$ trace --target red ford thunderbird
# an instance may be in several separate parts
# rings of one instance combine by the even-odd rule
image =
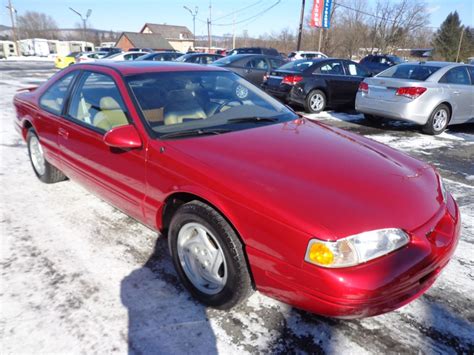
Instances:
[[[241,303],[254,289],[299,308],[330,317],[353,318],[376,315],[396,309],[418,297],[430,287],[454,252],[460,234],[460,215],[456,203],[432,167],[388,147],[352,133],[308,120],[298,115],[234,73],[221,69],[190,64],[122,63],[75,65],[59,72],[39,88],[25,90],[15,95],[16,127],[26,141],[33,169],[38,178],[45,183],[55,183],[70,177],[103,199],[144,224],[167,235],[171,254],[178,275],[191,294],[206,305],[224,310]]]

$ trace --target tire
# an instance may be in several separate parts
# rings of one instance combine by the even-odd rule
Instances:
[[[208,205],[199,201],[192,201],[181,206],[172,217],[168,234],[169,246],[175,268],[182,282],[192,295],[203,304],[219,309],[229,309],[244,301],[251,293],[253,289],[242,244],[236,233],[222,215]],[[210,269],[218,270],[214,274]],[[212,281],[208,281],[212,273]],[[221,257],[216,257],[219,253]]]
[[[422,131],[427,134],[432,135],[437,135],[442,133],[447,127],[449,123],[451,116],[451,112],[448,106],[444,104],[441,104],[435,108],[431,114],[426,124],[422,127]]]
[[[28,153],[33,170],[38,178],[43,182],[49,184],[59,182],[67,179],[65,175],[59,170],[48,162],[44,157],[43,149],[42,148],[37,135],[33,128],[29,128],[27,135],[27,141]]]
[[[312,90],[307,96],[305,100],[304,107],[306,112],[313,113],[318,113],[322,111],[326,108],[327,104],[327,101],[326,96],[323,91],[319,90]]]

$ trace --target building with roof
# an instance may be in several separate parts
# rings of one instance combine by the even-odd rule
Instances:
[[[173,25],[159,24],[145,23],[145,24],[140,31],[140,33],[145,34],[156,34],[160,35],[167,40],[174,49],[182,52],[186,52],[190,48],[194,48],[193,33],[185,26],[177,26]]]
[[[120,36],[115,45],[115,46],[124,50],[127,50],[131,48],[149,48],[153,50],[160,51],[167,51],[176,49],[164,38],[158,34],[149,33],[145,33],[123,32]]]

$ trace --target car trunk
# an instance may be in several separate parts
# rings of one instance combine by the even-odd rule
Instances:
[[[279,87],[284,77],[290,75],[301,75],[302,73],[298,71],[284,70],[277,70],[279,69],[269,72],[271,73],[267,76],[267,80],[266,82],[267,86],[272,87]]]
[[[368,93],[365,95],[369,98],[382,100],[389,101],[399,101],[401,97],[396,95],[397,89],[404,87],[416,87],[423,86],[424,81],[418,81],[402,79],[397,79],[380,77],[366,78],[365,81],[369,86]]]

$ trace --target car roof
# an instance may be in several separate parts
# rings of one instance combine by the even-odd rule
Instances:
[[[428,65],[440,67],[452,66],[457,65],[461,65],[461,63],[452,62],[436,61],[420,61],[416,62],[413,61],[409,62],[401,63],[398,65],[408,65],[406,64],[413,65]]]
[[[228,71],[225,69],[217,67],[204,66],[197,64],[177,62],[164,62],[142,61],[103,61],[86,64],[78,64],[74,66],[74,68],[87,70],[88,69],[102,67],[107,67],[119,72],[123,76],[147,73],[164,72],[200,71]]]

